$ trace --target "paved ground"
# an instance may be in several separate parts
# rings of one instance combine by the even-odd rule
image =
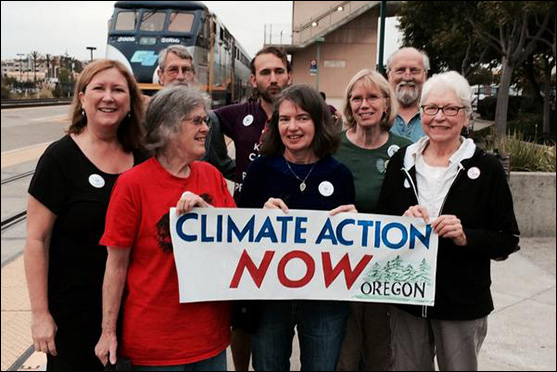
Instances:
[[[496,309],[489,319],[489,331],[480,356],[480,369],[488,371],[502,370],[507,371],[548,370],[556,370],[556,286],[556,238],[523,238],[521,242],[522,250],[512,256],[506,262],[493,263],[493,291]],[[31,346],[29,304],[23,271],[22,256],[2,267],[1,294],[2,331],[1,370],[8,370]],[[20,370],[36,370],[44,368],[45,359],[43,355],[35,353],[23,363]],[[299,349],[296,344],[292,361],[292,370],[299,370]],[[229,371],[234,367],[229,357]]]

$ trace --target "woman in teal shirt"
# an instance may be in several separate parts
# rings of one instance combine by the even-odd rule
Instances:
[[[402,147],[411,144],[411,141],[390,132],[398,110],[398,103],[395,95],[386,79],[380,73],[366,69],[357,73],[351,80],[346,88],[344,113],[347,130],[343,132],[341,149],[336,153],[336,158],[350,169],[353,174],[356,192],[356,209],[362,213],[375,213],[380,192],[389,159]],[[390,370],[392,363],[392,355],[390,341],[390,330],[387,304],[353,302],[346,336],[338,365],[339,370],[358,370],[362,367],[366,370]]]

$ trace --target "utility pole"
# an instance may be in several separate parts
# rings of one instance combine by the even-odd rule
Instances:
[[[379,46],[378,67],[378,71],[382,74],[386,73],[385,72],[383,64],[384,52],[385,27],[386,5],[387,1],[383,0],[380,7],[380,33]]]
[[[320,73],[321,65],[320,67],[321,52],[321,48],[322,42],[323,44],[325,40],[323,37],[319,37],[314,39],[316,46],[316,56],[317,68],[315,78],[315,87],[318,92],[319,92],[320,86]]]
[[[92,63],[93,59],[93,51],[97,49],[96,47],[89,46],[85,48],[89,50],[90,50],[90,60]]]

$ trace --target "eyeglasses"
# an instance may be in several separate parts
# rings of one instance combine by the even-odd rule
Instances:
[[[432,106],[425,105],[421,106],[422,112],[426,115],[431,116],[435,116],[441,110],[443,114],[447,116],[456,116],[461,111],[459,110],[465,109],[465,107],[453,106],[449,106],[441,107],[430,105]]]
[[[181,71],[183,75],[187,75],[192,74],[194,73],[194,69],[191,67],[184,67],[172,66],[166,69],[168,75],[177,75]]]
[[[350,97],[349,101],[353,104],[358,105],[362,104],[364,100],[365,100],[370,103],[375,103],[379,101],[381,99],[386,97],[382,96],[380,96],[370,95],[365,97],[361,96],[356,96]]]
[[[209,120],[207,116],[195,116],[195,117],[187,119],[185,119],[185,121],[193,123],[196,126],[201,126],[203,123],[208,124],[208,120]]]
[[[394,74],[398,76],[402,76],[403,75],[409,70],[411,75],[414,76],[416,76],[422,73],[424,71],[420,68],[411,68],[401,67],[393,70]]]

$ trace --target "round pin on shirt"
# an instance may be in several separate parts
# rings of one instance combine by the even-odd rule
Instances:
[[[318,189],[321,195],[327,197],[331,196],[334,192],[334,188],[333,184],[328,181],[324,181],[319,185]]]
[[[96,174],[91,174],[88,179],[89,183],[94,187],[99,189],[105,186],[105,180],[100,175]]]
[[[389,157],[391,157],[401,148],[397,145],[392,145],[388,148],[387,153]]]
[[[467,173],[468,177],[473,180],[474,180],[480,177],[481,172],[478,167],[473,167],[469,169]]]
[[[249,114],[250,115],[246,115],[243,119],[243,125],[247,127],[251,125],[254,121],[254,119],[253,115]]]

